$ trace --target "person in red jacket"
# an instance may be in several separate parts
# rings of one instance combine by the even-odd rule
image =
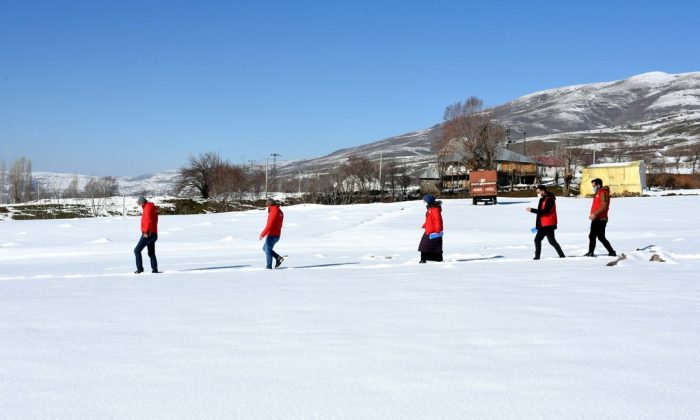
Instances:
[[[542,240],[546,237],[551,246],[555,249],[560,258],[564,258],[565,256],[560,246],[556,240],[554,231],[557,229],[557,216],[555,198],[554,193],[548,192],[545,185],[539,185],[537,188],[537,195],[539,198],[538,208],[533,208],[527,207],[526,211],[536,214],[536,226],[537,232],[534,239],[535,245],[535,255],[534,260],[539,260],[541,253],[541,246]]]
[[[427,194],[423,198],[427,208],[425,223],[423,225],[424,233],[419,244],[418,251],[422,254],[419,263],[426,263],[426,261],[432,261],[443,262],[443,222],[441,212],[441,202],[435,200],[434,196]]]
[[[589,217],[591,224],[589,236],[589,252],[585,255],[591,257],[595,256],[594,252],[596,245],[596,239],[601,242],[608,252],[608,256],[617,256],[616,252],[606,238],[605,235],[606,226],[608,221],[608,212],[610,204],[610,191],[609,187],[604,187],[602,179],[596,178],[591,181],[594,193],[593,201]]]
[[[268,199],[266,202],[268,212],[268,216],[266,225],[259,237],[260,241],[267,236],[263,249],[266,255],[266,269],[272,269],[272,262],[273,256],[276,262],[274,267],[277,268],[282,264],[284,258],[275,252],[273,248],[280,238],[284,215],[278,203],[277,203],[272,199]]]
[[[158,273],[158,266],[155,251],[155,243],[158,238],[157,232],[158,216],[157,210],[154,204],[146,200],[143,196],[139,196],[137,200],[137,204],[142,207],[143,211],[141,221],[141,236],[137,245],[134,250],[136,261],[136,274],[141,274],[144,270],[141,253],[143,249],[147,247],[152,273]]]

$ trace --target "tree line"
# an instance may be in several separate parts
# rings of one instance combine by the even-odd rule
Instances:
[[[406,199],[409,194],[409,188],[415,181],[409,166],[396,159],[387,159],[371,160],[367,157],[354,155],[348,157],[346,161],[335,165],[308,167],[303,171],[298,170],[296,174],[278,177],[257,166],[247,166],[233,164],[215,152],[208,152],[190,156],[186,164],[179,169],[179,175],[175,189],[178,196],[225,199],[238,201],[262,199],[265,193],[279,192],[295,194],[306,202],[336,204]]]
[[[425,168],[414,168],[408,161],[397,158],[371,159],[366,156],[353,155],[342,161],[329,165],[299,168],[293,173],[278,177],[274,169],[270,175],[261,165],[235,165],[214,152],[207,152],[191,156],[179,170],[174,192],[177,196],[240,201],[260,199],[272,192],[295,193],[306,202],[337,204],[408,199],[419,184],[416,174]],[[493,119],[489,111],[484,109],[482,100],[473,96],[466,100],[454,103],[445,108],[439,134],[431,141],[439,178],[443,180],[449,165],[459,164],[467,171],[479,169],[497,169],[498,148],[507,147],[509,129]],[[32,176],[32,161],[23,157],[6,167],[4,161],[0,161],[0,203],[19,203],[41,198],[104,198],[119,195],[118,181],[113,177],[93,177],[81,190],[77,176],[65,188],[58,182],[53,185],[43,185],[43,192]],[[659,153],[658,147],[640,139],[633,147],[624,139],[606,142],[599,152],[597,161],[618,162],[628,159],[645,159],[648,172],[662,173],[674,170],[679,173],[682,167],[691,169],[694,175],[700,159],[700,143],[686,140],[667,147],[666,154]],[[529,146],[529,156],[547,156],[555,158],[559,162],[555,178],[563,178],[566,194],[578,169],[592,162],[590,145],[591,139],[581,138],[578,142],[568,139],[561,140],[553,147],[540,142]],[[443,186],[438,182],[437,189]]]
[[[66,187],[62,185],[62,180],[45,182],[41,184],[32,175],[32,160],[23,156],[7,167],[4,160],[0,160],[0,204],[11,204],[28,202],[41,199],[100,198],[112,197],[119,195],[119,186],[115,177],[108,176],[90,178],[83,188],[79,188],[79,178],[75,175]]]

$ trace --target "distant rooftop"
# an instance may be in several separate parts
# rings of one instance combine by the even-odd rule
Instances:
[[[509,162],[528,163],[532,163],[536,165],[537,161],[531,158],[526,156],[501,147],[498,147],[496,154],[496,162]],[[447,156],[447,160],[456,162],[462,160],[463,155],[459,152],[455,152]]]

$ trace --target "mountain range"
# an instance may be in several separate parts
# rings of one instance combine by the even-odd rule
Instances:
[[[604,158],[606,150],[619,149],[624,154],[643,147],[652,158],[659,159],[668,158],[679,148],[700,143],[700,72],[669,74],[662,72],[651,72],[616,81],[569,86],[536,92],[513,100],[505,104],[488,109],[493,119],[510,129],[510,149],[533,157],[548,155],[561,144],[599,150],[599,156]],[[312,172],[339,165],[352,155],[364,156],[376,161],[380,158],[395,158],[417,170],[433,160],[432,143],[440,136],[442,124],[438,122],[433,126],[366,144],[339,150],[322,157],[277,163],[277,169],[280,177]],[[128,195],[146,191],[167,191],[172,187],[178,171],[174,170],[132,178],[117,178],[121,192]],[[35,178],[47,184],[59,182],[68,186],[72,174],[35,173]],[[80,176],[82,186],[90,177]]]
[[[511,150],[533,156],[545,156],[561,144],[596,149],[603,152],[607,148],[624,148],[631,151],[635,145],[641,145],[661,156],[668,155],[673,149],[700,142],[700,72],[673,74],[650,72],[621,80],[556,88],[533,93],[487,110],[495,121],[510,129]],[[406,162],[422,163],[432,159],[431,143],[440,136],[442,124],[438,123],[431,127],[351,148],[341,149],[323,157],[280,164],[280,174],[337,164],[353,154],[376,159],[380,156],[398,158]]]

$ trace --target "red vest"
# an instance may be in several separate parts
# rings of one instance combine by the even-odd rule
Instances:
[[[604,187],[597,190],[594,196],[592,205],[591,210],[591,214],[595,213],[598,209],[600,209],[602,204],[601,197],[605,196],[607,199],[608,207],[601,213],[596,216],[595,220],[608,220],[608,210],[610,205],[610,201],[609,188]]]
[[[545,227],[550,226],[557,225],[556,201],[553,197],[549,196],[545,196],[541,203],[540,210],[544,210],[548,200],[552,200],[552,206],[549,213],[543,214],[540,215],[540,223],[541,227]]]

